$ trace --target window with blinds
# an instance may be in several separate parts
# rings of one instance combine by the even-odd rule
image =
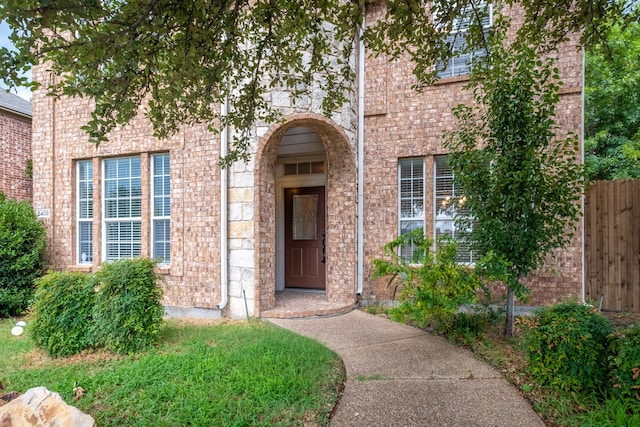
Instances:
[[[161,264],[170,264],[170,258],[170,170],[169,153],[152,155],[152,169],[153,173],[152,180],[152,255],[153,259],[160,259]]]
[[[125,258],[133,258],[141,255],[142,221],[142,198],[140,157],[121,158],[104,160],[104,190],[103,194],[104,202],[104,258],[109,261]]]
[[[80,264],[91,264],[93,260],[93,166],[91,160],[85,160],[76,162],[77,190],[76,189],[77,208],[77,262]]]
[[[454,20],[453,29],[446,39],[446,41],[453,55],[447,63],[442,63],[436,64],[437,75],[441,78],[452,77],[469,74],[471,70],[472,63],[475,58],[484,57],[488,54],[485,49],[480,49],[473,51],[469,51],[467,44],[468,31],[472,22],[477,19],[475,10],[469,6],[462,13],[460,17]],[[482,26],[484,30],[485,40],[488,36],[492,21],[491,11],[491,5],[485,2],[479,2],[475,9],[482,12]]]
[[[466,199],[463,193],[455,186],[453,169],[450,165],[448,156],[437,156],[434,160],[434,232],[436,243],[436,253],[438,240],[444,236],[448,236],[457,241],[458,245],[457,261],[463,263],[473,263],[478,259],[477,255],[465,240],[465,236],[469,230],[462,229],[458,220],[463,217],[468,217],[470,213],[465,206]]]
[[[424,229],[425,214],[424,191],[425,180],[424,179],[424,159],[420,158],[413,158],[399,160],[398,173],[399,217],[399,235],[410,233],[417,228]],[[412,258],[415,250],[414,245],[406,246],[401,249],[401,256],[407,260]]]

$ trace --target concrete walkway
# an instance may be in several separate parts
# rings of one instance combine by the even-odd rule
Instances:
[[[545,426],[542,421],[515,389],[499,372],[479,360],[470,352],[451,345],[444,339],[414,328],[356,310],[339,316],[296,319],[268,319],[273,323],[302,335],[315,338],[337,352],[342,358],[346,367],[347,379],[344,393],[332,420],[331,426],[489,426]]]

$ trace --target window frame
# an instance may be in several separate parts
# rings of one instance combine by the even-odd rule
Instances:
[[[150,193],[151,201],[150,205],[151,253],[152,258],[157,259],[161,259],[160,265],[166,266],[170,265],[171,259],[171,241],[170,237],[171,231],[171,171],[170,167],[171,163],[170,154],[168,153],[159,153],[151,155],[150,182]],[[168,221],[168,231],[169,238],[161,242],[156,242],[156,228],[155,226],[157,221]],[[168,198],[168,212],[163,212],[165,215],[157,215],[155,201],[160,198]],[[168,169],[168,173],[156,174],[156,161],[161,158],[166,159]],[[166,190],[161,194],[156,194],[156,177],[168,177],[168,181],[166,188],[163,181],[163,190]],[[162,243],[164,247],[164,255],[158,256],[156,252],[156,243]],[[166,256],[168,253],[168,260]]]
[[[80,265],[89,265],[93,264],[93,215],[94,211],[93,192],[93,161],[89,159],[87,160],[80,160],[76,161],[76,263]],[[88,226],[89,234],[88,242],[83,240],[82,232],[84,226]],[[89,168],[89,177],[85,177],[82,172],[82,165],[87,165]],[[83,183],[87,185],[87,189],[88,193],[87,197],[81,197],[83,193],[82,188]],[[88,243],[88,255],[83,261],[83,248]],[[83,217],[83,203],[87,203],[87,215]]]
[[[107,262],[129,258],[134,258],[142,255],[142,227],[143,221],[142,196],[143,192],[142,183],[142,160],[140,155],[134,156],[108,158],[102,159],[102,259]],[[127,187],[130,193],[128,197],[130,214],[131,214],[134,198],[139,201],[140,216],[114,217],[108,217],[109,210],[107,206],[109,201],[115,200],[117,201],[126,199],[116,193],[116,197],[108,197],[107,190],[107,186],[109,182],[124,179],[119,176],[119,166],[117,170],[115,178],[107,178],[108,163],[113,161],[117,162],[129,159],[129,164],[130,172],[128,178],[129,182],[137,178],[140,183],[139,192],[140,194],[134,197],[132,195],[132,186]],[[122,244],[127,242],[121,241],[121,235],[122,231],[118,229],[118,238],[117,242],[108,239],[108,225],[117,223],[120,224],[131,223],[131,254],[127,257],[122,257]],[[118,257],[109,257],[108,248],[110,244],[118,244]],[[131,161],[135,159],[138,163],[139,175],[135,176],[131,175]],[[134,227],[137,223],[139,229],[138,236],[135,235]],[[118,203],[116,203],[117,209],[119,208]]]

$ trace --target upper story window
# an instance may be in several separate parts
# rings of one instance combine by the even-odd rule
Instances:
[[[170,262],[170,169],[169,153],[152,155],[152,257],[155,259],[160,259],[162,264],[169,264]]]
[[[446,64],[441,63],[436,65],[438,77],[443,78],[465,75],[470,73],[472,64],[474,58],[483,57],[488,54],[484,48],[473,51],[468,51],[467,46],[467,42],[468,32],[472,22],[477,19],[478,12],[482,18],[482,24],[486,40],[492,21],[492,12],[491,5],[484,1],[478,1],[474,8],[468,5],[458,18],[454,20],[453,28],[446,40],[447,44],[449,45],[453,55]]]
[[[133,258],[141,255],[142,223],[142,197],[140,156],[104,160],[103,166],[104,174],[103,183],[104,187],[103,232],[104,236],[103,243],[103,258],[108,261],[124,258]]]
[[[91,264],[93,260],[93,165],[91,160],[78,161],[76,165],[77,188],[76,192],[77,206],[77,262],[80,264]]]
[[[424,158],[413,158],[399,160],[398,173],[399,217],[399,235],[410,233],[414,230],[419,228],[424,230],[425,213],[424,170]],[[401,250],[401,255],[404,259],[408,260],[412,258],[416,247],[412,246],[404,246]]]

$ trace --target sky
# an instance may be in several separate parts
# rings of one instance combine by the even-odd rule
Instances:
[[[0,22],[0,47],[5,47],[9,48],[14,47],[8,38],[10,31],[8,26],[5,22]],[[11,93],[17,94],[19,96],[28,101],[31,101],[31,93],[29,89],[22,87],[11,89]],[[6,89],[7,85],[0,81],[0,86],[2,89]],[[29,79],[31,77],[30,72],[28,74]]]

